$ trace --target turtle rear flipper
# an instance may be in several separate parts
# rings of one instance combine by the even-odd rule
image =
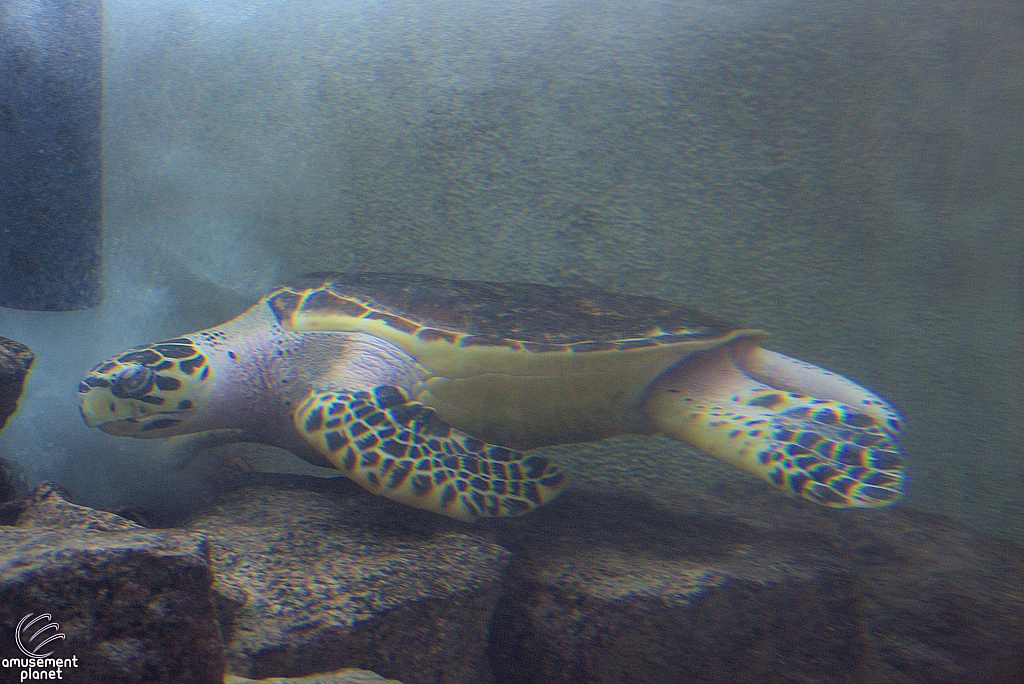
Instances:
[[[895,437],[902,430],[903,421],[897,409],[875,393],[841,375],[810,363],[762,348],[752,343],[740,340],[732,349],[733,356],[745,373],[770,387],[817,398],[833,400],[874,418],[879,428]]]
[[[331,390],[312,393],[297,410],[293,418],[300,434],[320,453],[327,457],[336,467],[367,490],[405,504],[468,521],[483,517],[513,516],[523,514],[555,498],[565,484],[565,474],[547,459],[484,443],[448,425],[431,409],[413,400],[399,387],[383,385],[368,391]]]
[[[660,430],[742,470],[758,476],[789,493],[829,507],[878,507],[892,504],[903,496],[904,462],[891,436],[870,416],[839,402],[776,389],[751,379],[733,365],[727,351],[714,350],[702,354],[657,381],[645,402],[645,410]]]

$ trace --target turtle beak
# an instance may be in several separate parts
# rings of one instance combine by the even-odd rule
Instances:
[[[118,436],[132,436],[141,426],[138,422],[132,419],[119,416],[118,400],[107,392],[95,391],[80,397],[79,409],[83,419],[89,428],[97,428],[106,433]]]
[[[177,426],[184,422],[187,411],[160,411],[145,402],[129,397],[115,385],[112,392],[111,388],[84,385],[80,390],[79,408],[83,419],[87,425],[114,436],[151,438],[168,436],[167,429]]]
[[[104,425],[112,421],[106,420],[99,408],[98,403],[99,396],[94,396],[87,395],[80,397],[79,411],[88,427],[104,429]]]
[[[128,420],[116,420],[96,425],[90,425],[90,427],[95,427],[108,434],[121,437],[134,437],[140,426],[138,423]]]

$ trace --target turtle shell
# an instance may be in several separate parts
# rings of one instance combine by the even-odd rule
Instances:
[[[283,328],[298,332],[363,332],[389,341],[417,360],[426,378],[414,398],[438,411],[444,420],[479,439],[515,448],[588,441],[626,432],[649,432],[639,407],[649,382],[689,354],[745,337],[762,335],[762,331],[732,326],[703,312],[654,298],[607,293],[601,290],[536,284],[446,280],[417,274],[314,274],[273,292],[264,300]]]
[[[428,276],[373,273],[344,274],[326,273],[309,275],[272,293],[267,300],[281,324],[293,330],[352,330],[352,319],[376,320],[404,334],[426,340],[443,339],[463,347],[485,344],[523,347],[528,350],[582,352],[626,349],[727,336],[738,328],[701,311],[651,297],[616,294],[592,288],[556,287],[542,284],[447,280]]]

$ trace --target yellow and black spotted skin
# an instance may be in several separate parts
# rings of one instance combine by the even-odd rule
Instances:
[[[95,367],[79,385],[82,412],[90,426],[104,425],[106,431],[116,435],[145,437],[146,433],[172,430],[183,422],[203,404],[211,389],[211,369],[206,356],[191,338],[183,337],[164,341],[156,344],[131,349]]]
[[[391,386],[380,386],[371,391],[334,391],[315,394],[296,411],[295,420],[297,427],[335,466],[368,490],[420,508],[428,508],[462,520],[522,514],[553,499],[565,484],[565,474],[546,459],[482,442],[453,428],[438,417],[432,409],[411,401],[402,389]]]
[[[748,400],[749,405],[769,408],[777,412],[768,423],[773,448],[760,450],[757,456],[758,462],[768,468],[767,477],[773,484],[821,504],[834,507],[865,506],[870,507],[893,503],[901,497],[905,465],[891,434],[869,416],[837,403],[794,393],[761,390]]]
[[[732,402],[706,406],[689,406],[678,419],[683,438],[699,448],[717,454],[728,453],[727,462],[763,478],[785,491],[822,505],[832,507],[876,507],[889,505],[901,498],[905,465],[892,436],[873,419],[837,402],[771,389],[764,389],[737,394]]]
[[[95,367],[80,386],[82,412],[88,424],[119,436],[160,437],[225,427],[286,432],[265,440],[300,452],[310,449],[367,489],[404,503],[461,519],[522,514],[550,500],[565,486],[565,475],[548,460],[521,452],[538,446],[591,441],[625,433],[667,433],[807,500],[833,507],[883,507],[901,498],[904,468],[893,439],[900,428],[895,410],[867,389],[810,364],[786,368],[835,385],[838,378],[859,407],[748,382],[747,389],[710,402],[698,392],[692,400],[652,391],[663,378],[715,351],[756,344],[763,331],[729,325],[702,312],[652,298],[535,284],[453,281],[418,275],[363,274],[316,274],[272,292],[245,313],[219,327],[125,352]],[[409,359],[417,380],[346,386],[347,341],[333,355],[309,354],[302,340],[322,339],[373,339]],[[242,391],[236,369],[258,369]],[[230,414],[248,425],[220,424]]]

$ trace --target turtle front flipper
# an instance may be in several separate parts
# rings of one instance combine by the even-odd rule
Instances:
[[[448,425],[429,407],[411,400],[401,388],[384,385],[369,391],[332,390],[315,392],[298,408],[293,418],[300,434],[340,470],[370,492],[416,507],[468,521],[483,517],[513,516],[523,514],[555,498],[565,484],[565,474],[549,460],[482,442]]]
[[[695,355],[654,383],[643,407],[660,430],[742,470],[758,476],[792,494],[829,507],[879,507],[892,504],[903,496],[904,462],[890,434],[873,417],[839,402],[786,391],[765,385],[747,376],[734,365],[727,349],[717,349]]]

